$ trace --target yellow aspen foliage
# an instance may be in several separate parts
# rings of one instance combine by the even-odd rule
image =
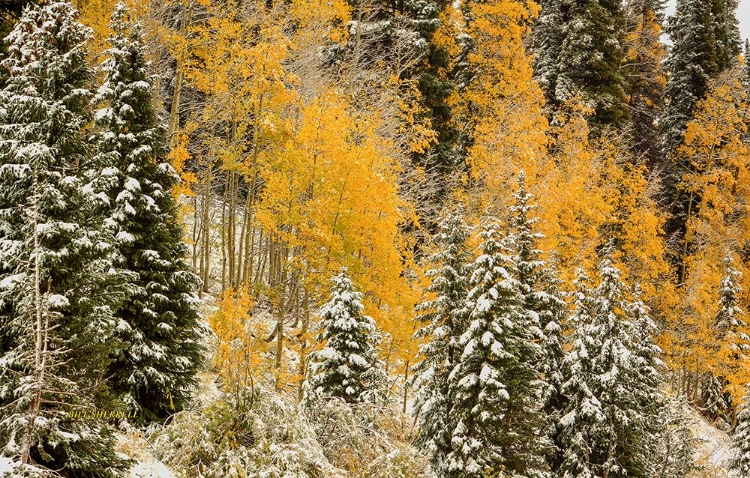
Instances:
[[[736,401],[740,399],[748,379],[745,360],[738,362],[736,349],[746,345],[741,333],[748,333],[742,327],[737,334],[722,335],[715,326],[720,284],[725,274],[724,260],[735,251],[744,250],[750,238],[750,226],[747,207],[750,196],[750,173],[748,166],[750,147],[747,142],[747,126],[750,119],[750,111],[738,68],[725,73],[712,82],[707,97],[697,104],[693,119],[688,125],[683,145],[678,151],[679,156],[685,163],[686,172],[680,185],[682,192],[690,197],[685,237],[680,245],[684,266],[680,314],[673,326],[675,363],[685,370],[695,373],[710,372],[727,380],[729,390]],[[744,291],[743,299],[747,300],[747,291],[749,286],[747,264],[737,260],[735,266],[740,274],[739,285]]]
[[[306,286],[313,294],[323,291],[331,275],[342,266],[346,266],[361,289],[379,298],[387,297],[394,282],[401,274],[401,241],[398,225],[402,218],[396,182],[396,165],[386,153],[389,147],[377,133],[377,119],[362,116],[349,108],[347,98],[334,90],[330,90],[300,109],[294,134],[276,154],[262,156],[262,175],[265,186],[257,214],[259,222],[265,229],[278,231],[285,242],[296,251],[295,265],[299,270],[310,271]]]
[[[221,379],[226,390],[231,392],[235,392],[251,385],[255,379],[262,371],[262,354],[267,351],[268,345],[264,339],[267,333],[262,322],[253,318],[251,312],[253,301],[250,292],[245,289],[226,289],[218,300],[218,310],[209,317],[208,321],[218,340],[213,364],[217,374]]]
[[[186,168],[186,164],[191,157],[188,146],[190,135],[198,125],[195,123],[191,123],[178,132],[174,141],[174,145],[169,152],[167,158],[180,178],[180,181],[172,188],[172,193],[177,201],[184,196],[193,196],[195,193],[193,188],[197,180],[195,173]]]
[[[750,172],[748,165],[750,146],[747,141],[747,130],[750,119],[750,108],[741,82],[738,68],[723,75],[713,82],[706,98],[697,105],[693,120],[688,124],[683,145],[678,152],[688,163],[681,187],[698,204],[688,217],[688,232],[685,239],[686,243],[694,243],[698,247],[721,243],[739,249],[744,248],[750,237],[750,217],[747,210],[747,205],[750,198]]]
[[[546,236],[540,243],[541,249],[554,252],[561,277],[570,284],[575,278],[577,268],[581,268],[592,273],[599,259],[598,249],[612,239],[617,248],[615,257],[627,283],[640,286],[642,299],[658,311],[674,301],[674,294],[669,285],[670,269],[666,261],[662,227],[664,221],[654,197],[657,191],[647,180],[644,167],[636,164],[630,156],[620,138],[606,135],[594,140],[590,140],[585,108],[572,104],[567,109],[571,113],[559,113],[551,132],[554,139],[547,157],[541,162],[537,180],[530,190],[539,200],[539,229]]]
[[[84,24],[92,29],[93,36],[89,41],[87,45],[90,57],[95,60],[109,47],[107,40],[111,33],[109,26],[115,6],[120,0],[77,0],[73,3],[81,15],[80,21]]]
[[[542,91],[532,79],[531,59],[524,48],[524,40],[538,11],[538,6],[533,1],[496,0],[488,2],[469,2],[464,6],[466,22],[462,32],[472,40],[467,58],[470,80],[465,89],[460,92],[461,102],[457,109],[470,131],[469,135],[473,143],[468,152],[467,161],[473,181],[480,188],[473,209],[481,213],[491,202],[502,208],[509,200],[513,182],[520,169],[525,171],[530,185],[535,184],[547,143],[547,123],[542,111],[544,101]]]
[[[613,208],[608,202],[602,189],[602,178],[608,166],[606,162],[589,142],[589,130],[585,115],[586,111],[573,105],[571,114],[560,113],[552,132],[555,139],[550,155],[542,165],[536,184],[530,188],[539,202],[539,228],[545,237],[540,243],[540,250],[554,251],[561,278],[569,284],[574,280],[578,267],[592,272],[597,262],[596,248],[605,242],[601,228],[613,212]]]

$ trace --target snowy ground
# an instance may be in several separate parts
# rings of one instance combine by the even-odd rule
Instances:
[[[12,469],[13,468],[11,459],[0,456],[0,476],[4,473],[9,473]]]
[[[690,407],[684,407],[683,412],[690,422],[690,428],[695,438],[699,440],[696,445],[695,456],[695,463],[703,469],[695,474],[696,478],[701,477],[722,478],[734,476],[728,472],[731,455],[731,439],[726,433],[716,428]]]
[[[142,433],[133,430],[123,433],[117,435],[118,443],[116,449],[121,456],[136,460],[135,465],[131,468],[129,478],[175,478],[175,475],[162,463],[157,460],[151,452],[149,444]]]

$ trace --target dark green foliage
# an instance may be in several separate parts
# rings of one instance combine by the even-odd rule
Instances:
[[[446,476],[453,478],[479,478],[503,472],[518,477],[544,476],[546,469],[544,455],[547,442],[541,434],[543,419],[541,412],[540,391],[541,385],[536,367],[543,354],[542,347],[534,340],[541,336],[533,313],[524,309],[519,283],[512,275],[514,265],[509,251],[516,250],[509,236],[507,245],[499,236],[497,221],[486,217],[482,234],[482,252],[470,267],[470,290],[467,297],[468,325],[458,342],[463,351],[460,359],[449,376],[449,399],[453,404],[452,450],[446,460]]]
[[[166,138],[153,104],[153,80],[150,76],[138,24],[129,23],[127,11],[121,3],[116,9],[112,24],[111,48],[103,65],[106,77],[96,100],[104,107],[97,112],[97,124],[100,129],[97,162],[101,172],[94,180],[95,188],[105,197],[102,206],[122,257],[121,267],[132,273],[128,283],[129,295],[116,314],[119,319],[118,336],[124,345],[109,367],[111,389],[140,419],[148,421],[162,419],[183,408],[189,400],[202,360],[199,317],[194,308],[195,294],[199,281],[186,262],[187,248],[182,239],[182,229],[177,216],[177,205],[170,190],[179,178],[166,159]]]
[[[320,310],[321,320],[316,341],[326,347],[309,355],[310,367],[306,386],[308,402],[318,397],[327,398],[332,397],[342,399],[349,403],[371,402],[381,400],[384,384],[387,378],[375,350],[376,325],[371,317],[363,315],[362,293],[355,291],[353,284],[347,275],[346,269],[332,279],[331,298]]]
[[[467,268],[469,256],[466,243],[469,231],[459,213],[453,213],[442,222],[435,241],[440,249],[428,259],[435,267],[426,274],[433,280],[427,291],[437,295],[434,299],[418,305],[416,310],[422,313],[416,319],[422,327],[415,333],[415,338],[425,340],[419,352],[421,360],[415,367],[414,388],[416,392],[414,412],[419,430],[418,445],[428,452],[436,474],[440,477],[446,476],[445,459],[452,450],[451,439],[454,424],[453,404],[449,398],[449,375],[460,358],[459,340],[467,325],[467,312],[464,303],[468,290]]]
[[[0,369],[0,441],[3,455],[70,477],[120,477],[130,464],[113,453],[114,438],[105,421],[88,421],[67,418],[67,411],[95,406],[97,397],[106,393],[105,376],[109,356],[120,346],[114,335],[117,322],[113,312],[124,298],[123,275],[114,268],[117,255],[112,236],[102,226],[102,218],[93,210],[94,193],[85,180],[94,167],[83,132],[90,120],[90,82],[93,76],[86,62],[85,42],[90,31],[77,21],[78,14],[69,3],[59,2],[25,12],[9,37],[8,57],[1,63],[9,74],[5,88],[0,92],[0,294],[3,352]]]
[[[664,73],[662,56],[666,49],[660,39],[661,27],[664,22],[664,0],[634,0],[627,3],[625,14],[627,39],[625,45],[628,53],[622,68],[627,82],[628,104],[631,119],[630,130],[632,149],[637,161],[645,161],[652,170],[661,167],[664,159],[658,125],[663,108]]]
[[[579,96],[595,111],[589,122],[594,133],[606,126],[617,128],[627,123],[629,114],[625,100],[626,92],[626,83],[621,67],[623,60],[623,17],[620,2],[616,0],[543,0],[541,4],[542,10],[533,34],[535,58],[535,73],[545,93],[548,104],[554,108],[564,107],[566,102]]]

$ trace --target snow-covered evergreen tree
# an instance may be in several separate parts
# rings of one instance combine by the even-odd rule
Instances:
[[[724,260],[724,265],[725,271],[719,287],[719,310],[714,321],[714,326],[717,331],[718,338],[722,340],[736,336],[740,333],[738,329],[746,325],[740,316],[744,313],[739,306],[739,295],[743,291],[739,281],[741,277],[741,272],[737,270],[733,264],[731,256],[727,256]]]
[[[380,399],[385,376],[382,363],[378,358],[373,342],[373,337],[376,331],[376,324],[371,317],[363,315],[362,293],[355,290],[344,267],[341,273],[333,278],[330,299],[320,310],[321,320],[316,342],[326,345],[322,349],[312,353],[308,357],[310,363],[306,387],[308,400],[317,397],[338,397],[350,403],[369,402]]]
[[[453,422],[452,403],[449,398],[448,377],[460,356],[458,341],[466,326],[466,309],[464,304],[468,290],[467,270],[469,255],[466,244],[469,232],[459,211],[450,214],[441,222],[439,232],[435,240],[438,251],[428,258],[435,268],[426,272],[432,281],[426,292],[434,295],[432,299],[417,305],[417,311],[422,313],[415,319],[421,324],[414,337],[425,341],[419,351],[421,361],[415,366],[414,387],[416,394],[413,408],[419,433],[417,444],[429,452],[434,471],[440,477],[446,476],[445,458],[451,451],[451,437]]]
[[[518,281],[523,307],[528,314],[538,343],[542,344],[543,354],[537,365],[537,369],[543,382],[543,403],[547,426],[546,433],[554,443],[558,431],[556,425],[566,400],[562,392],[563,378],[562,372],[565,340],[562,327],[568,312],[568,305],[563,299],[554,267],[549,267],[541,258],[542,251],[537,249],[537,244],[544,236],[535,230],[536,218],[529,217],[536,206],[531,203],[532,196],[526,191],[524,171],[518,176],[518,188],[514,195],[515,203],[511,207],[510,232],[514,249],[512,253],[512,274]],[[559,458],[554,446],[549,451],[548,461],[552,470],[559,466]]]
[[[199,319],[194,307],[194,297],[199,281],[186,262],[187,248],[182,239],[182,230],[177,217],[177,206],[170,189],[179,179],[166,158],[166,138],[153,103],[153,79],[148,73],[148,65],[139,25],[129,21],[127,8],[121,3],[116,6],[111,25],[110,47],[103,65],[105,78],[96,99],[101,107],[95,117],[99,129],[97,162],[101,172],[92,180],[92,187],[101,193],[108,224],[115,235],[123,260],[121,267],[133,273],[129,282],[129,297],[117,311],[117,316],[121,319],[118,334],[124,345],[110,366],[110,388],[143,420],[163,418],[185,406],[202,361]]]
[[[94,166],[82,131],[90,121],[90,82],[93,76],[86,60],[85,42],[90,31],[77,21],[78,12],[67,2],[54,2],[35,9],[27,9],[8,38],[8,57],[1,64],[8,73],[8,82],[0,94],[0,321],[3,325],[0,355],[0,441],[2,454],[28,466],[55,471],[66,477],[121,477],[129,464],[113,452],[114,437],[105,422],[70,418],[66,412],[94,406],[96,395],[105,392],[103,385],[109,357],[119,345],[114,336],[117,323],[114,312],[124,297],[123,276],[113,267],[116,254],[113,237],[102,227],[102,219],[92,207],[94,192],[83,182],[83,173]]]
[[[451,440],[452,450],[448,455],[446,464],[447,476],[464,478],[489,476],[499,473],[520,477],[545,476],[546,465],[544,458],[546,441],[541,435],[542,425],[539,375],[535,367],[543,355],[541,347],[535,340],[539,335],[533,320],[524,308],[518,282],[511,273],[513,267],[511,251],[515,248],[502,244],[495,218],[486,218],[482,233],[482,253],[470,267],[470,290],[467,300],[469,325],[460,339],[461,357],[449,376],[449,398],[453,404],[455,423]]]
[[[711,0],[713,23],[714,38],[716,43],[716,60],[720,71],[730,68],[737,64],[738,56],[742,51],[742,41],[739,26],[739,22],[736,14],[739,4],[739,0]]]
[[[630,125],[632,150],[637,158],[645,158],[651,166],[661,163],[663,159],[661,140],[659,133],[658,121],[663,109],[663,95],[664,83],[663,58],[666,52],[666,47],[661,39],[663,32],[665,0],[629,0],[623,3],[625,12],[625,61],[623,68],[627,83],[628,101],[631,121]]]
[[[560,420],[563,461],[559,475],[566,478],[608,476],[612,477],[653,476],[647,473],[654,458],[650,450],[655,411],[660,401],[657,385],[659,361],[656,348],[648,337],[648,332],[638,332],[634,322],[649,323],[643,306],[624,301],[624,285],[620,278],[620,272],[607,255],[598,267],[601,284],[592,291],[588,288],[585,276],[579,278],[575,313],[572,319],[576,327],[573,337],[573,348],[566,360],[566,382],[563,389],[569,400],[565,415]]]
[[[658,328],[651,317],[650,309],[640,300],[640,288],[637,284],[633,296],[633,302],[626,304],[627,319],[632,325],[631,348],[631,389],[634,401],[640,415],[640,422],[632,423],[638,428],[636,432],[642,443],[657,443],[663,440],[663,427],[664,417],[669,415],[666,401],[659,388],[665,366],[660,358],[662,351],[653,340]],[[658,476],[663,457],[651,447],[644,447],[640,457],[636,454],[631,466],[640,474],[634,476]]]
[[[743,477],[750,476],[750,390],[747,390],[740,411],[737,417],[737,424],[732,436],[734,456],[730,467],[736,472],[739,477]]]
[[[654,444],[653,450],[655,458],[655,467],[658,473],[648,476],[657,476],[665,478],[686,478],[695,468],[694,452],[695,446],[700,440],[694,437],[689,422],[684,413],[685,404],[684,399],[677,399],[673,398],[666,401],[664,409],[658,420],[657,425],[659,432],[652,443]]]
[[[709,79],[733,65],[740,51],[741,45],[736,25],[736,0],[677,0],[675,15],[669,19],[666,30],[673,44],[666,59],[665,66],[669,74],[664,94],[667,105],[661,123],[664,145],[667,153],[674,153],[681,143],[687,124],[691,119],[695,104],[705,96]],[[682,175],[682,169],[674,173]]]
[[[741,329],[747,325],[741,318],[743,312],[739,306],[739,294],[743,291],[739,281],[742,274],[734,267],[731,255],[724,258],[725,271],[719,287],[719,309],[714,320],[714,328],[716,333],[717,345],[715,349],[730,360],[737,361],[748,352],[750,340]],[[725,391],[727,379],[709,371],[703,374],[701,389],[701,408],[706,415],[713,420],[722,420],[726,423],[731,423],[734,412],[734,405],[730,394]]]
[[[625,102],[625,79],[621,70],[623,55],[622,35],[623,17],[620,0],[543,0],[541,4],[542,9],[534,35],[535,73],[546,95],[549,105],[559,107],[581,94],[583,99],[595,112],[590,123],[594,129],[605,125],[620,126],[628,119],[628,111]]]

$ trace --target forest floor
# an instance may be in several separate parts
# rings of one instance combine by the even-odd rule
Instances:
[[[684,416],[688,419],[693,437],[697,440],[695,452],[695,463],[701,468],[693,475],[697,478],[730,478],[734,476],[729,473],[729,462],[731,458],[731,439],[729,435],[717,428],[692,408],[687,406],[682,408]]]

